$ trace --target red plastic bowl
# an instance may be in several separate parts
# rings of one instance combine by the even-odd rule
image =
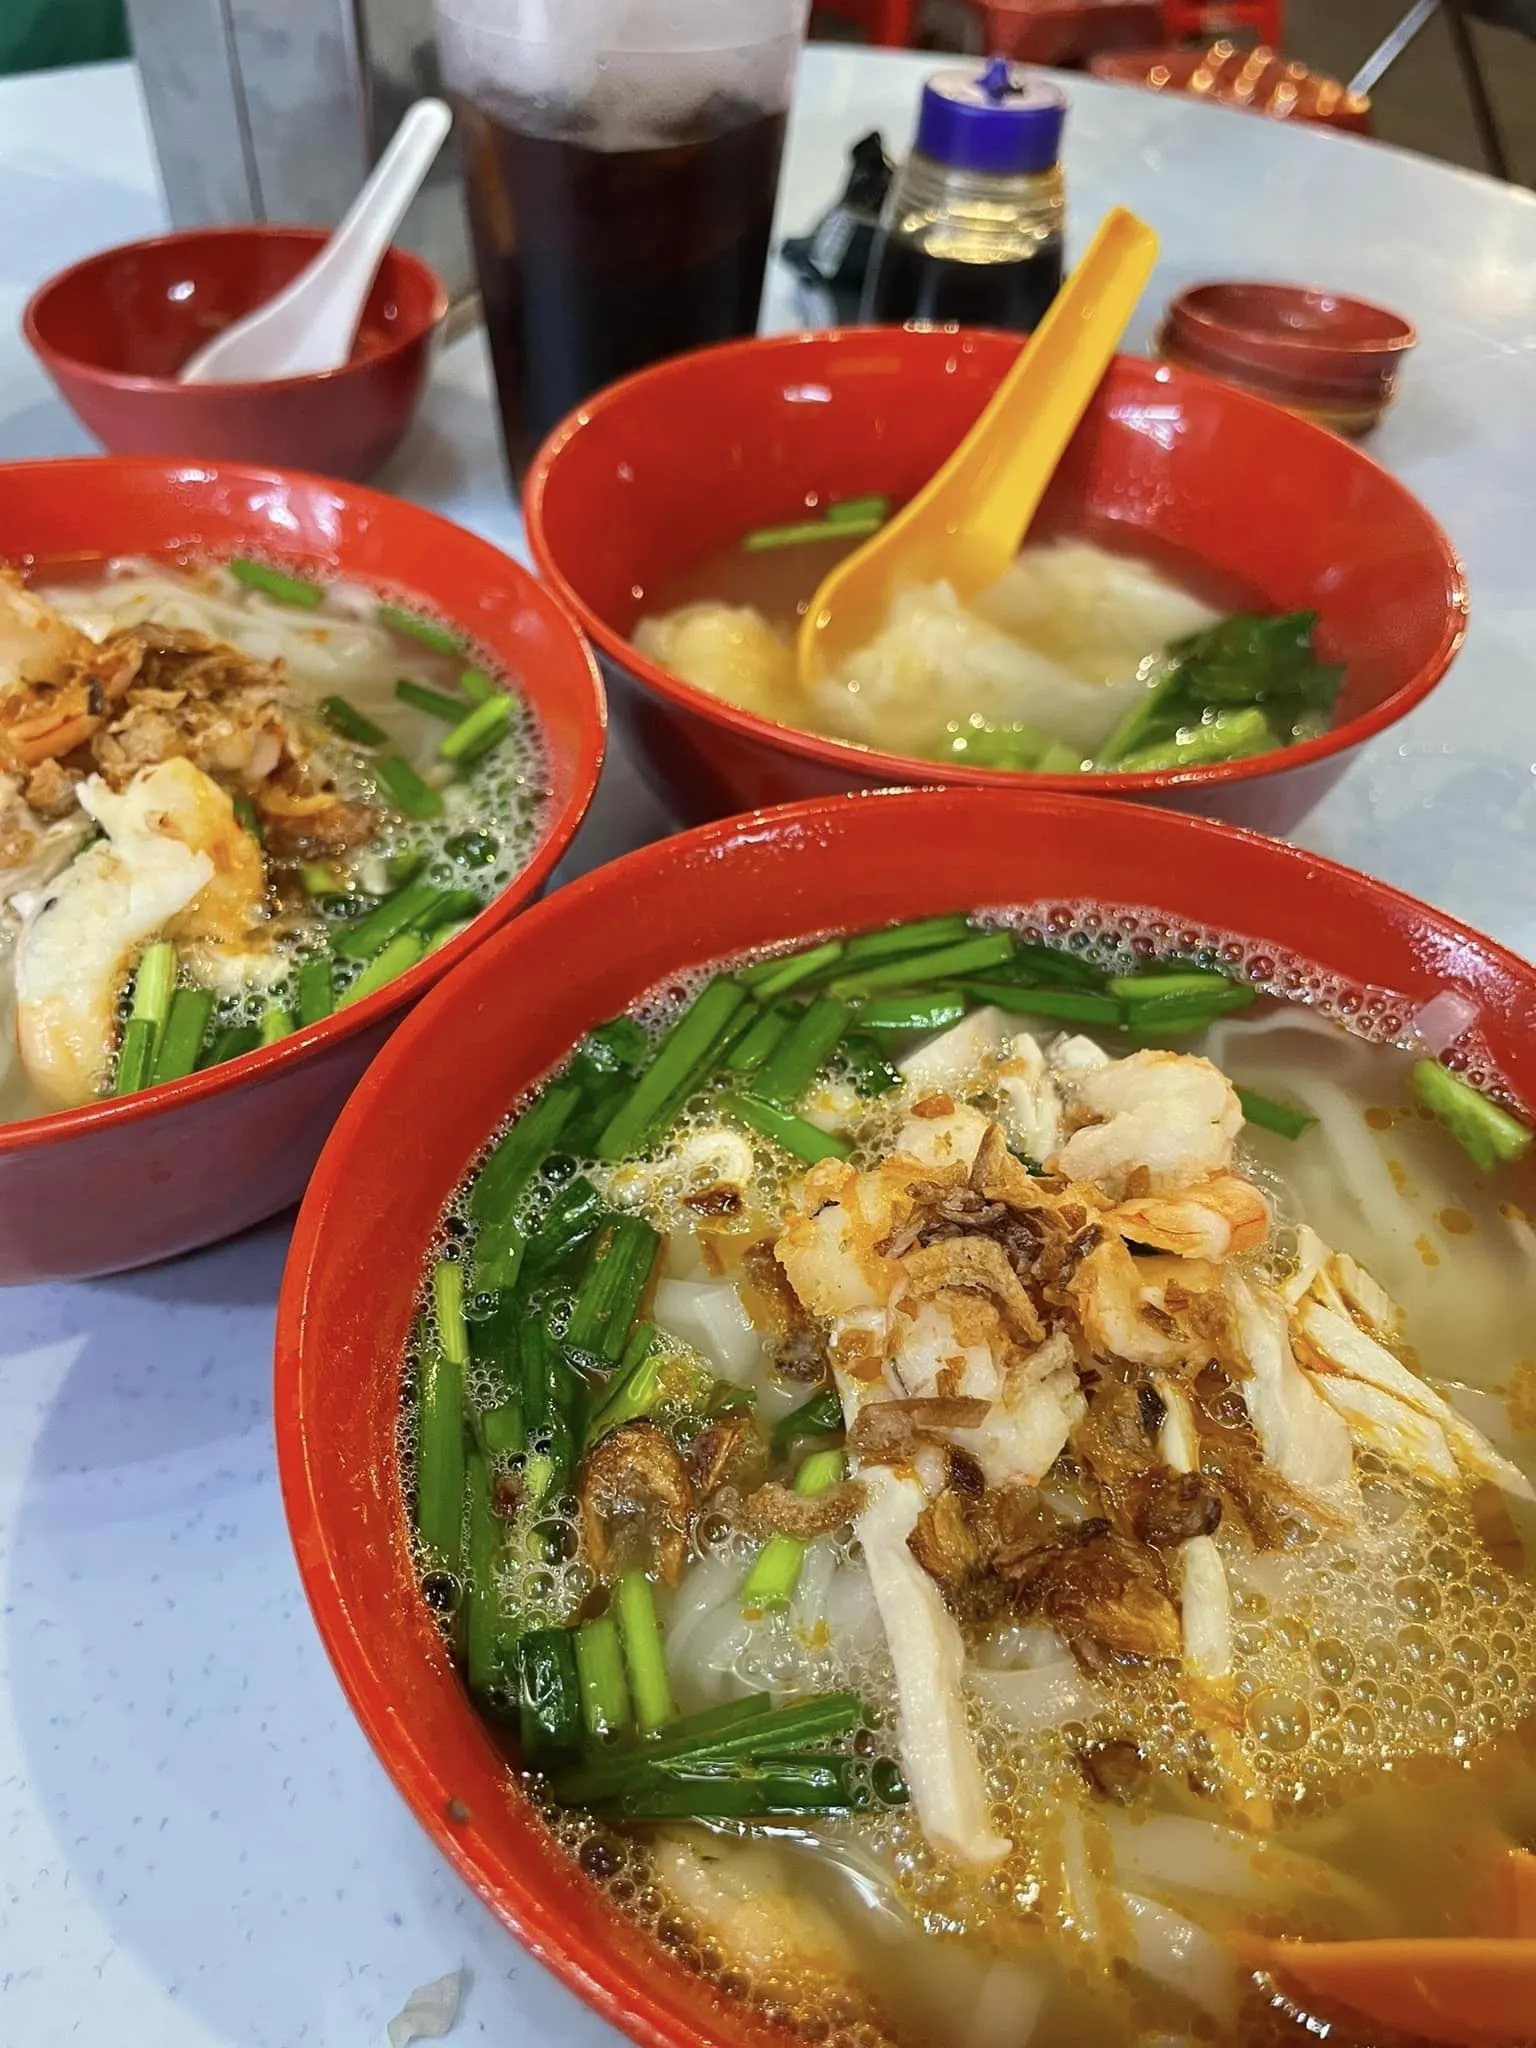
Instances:
[[[596,667],[566,611],[527,572],[490,545],[419,508],[354,486],[256,468],[170,465],[145,460],[88,459],[0,466],[0,563],[123,554],[260,555],[317,575],[336,574],[406,594],[456,622],[526,691],[548,750],[551,797],[542,830],[522,874],[457,939],[377,994],[266,1049],[138,1095],[0,1126],[0,1284],[86,1276],[139,1266],[231,1235],[297,1201],[334,1117],[370,1060],[408,1006],[534,896],[571,841],[595,789],[605,745],[605,707]]]
[[[536,564],[574,608],[604,660],[616,706],[679,815],[694,819],[845,789],[914,782],[1019,788],[1018,776],[874,752],[765,721],[693,689],[640,655],[626,640],[651,591],[728,536],[799,517],[810,492],[835,500],[879,492],[901,502],[927,480],[973,424],[1022,344],[1000,333],[856,329],[728,344],[657,365],[602,392],[555,430],[533,464],[523,508]],[[1277,610],[1316,608],[1325,652],[1350,665],[1334,728],[1320,738],[1250,760],[1171,773],[1027,778],[1030,790],[1125,795],[1212,813],[1272,831],[1288,831],[1345,769],[1350,751],[1406,714],[1441,678],[1464,637],[1467,595],[1459,561],[1441,529],[1403,486],[1352,447],[1293,415],[1208,378],[1122,356],[1115,361],[1059,469],[1034,531],[1065,530],[1214,571]]]
[[[1092,900],[1164,911],[1175,927],[1213,925],[1293,950],[1346,979],[1398,990],[1416,1005],[1450,984],[1478,1004],[1490,1054],[1525,1102],[1536,1101],[1536,968],[1389,888],[1285,845],[1169,812],[1019,790],[875,793],[735,819],[651,845],[559,891],[477,952],[403,1024],[342,1113],[313,1177],[292,1244],[278,1311],[275,1408],[280,1475],[299,1568],[322,1637],[368,1740],[420,1821],[469,1884],[536,1955],[633,2040],[655,2048],[784,2048],[788,2038],[719,1998],[615,1915],[552,1843],[468,1702],[417,1588],[399,1490],[397,1423],[401,1365],[423,1265],[442,1205],[509,1104],[564,1056],[583,1032],[677,970],[768,942],[1008,900]]]
[[[56,275],[37,290],[23,314],[24,333],[80,421],[112,452],[259,461],[347,478],[367,478],[393,453],[411,423],[425,387],[434,333],[447,312],[447,294],[433,271],[415,255],[394,246],[388,251],[368,299],[351,361],[334,372],[261,382],[179,386],[175,373],[203,343],[280,291],[308,263],[331,231],[297,226],[241,225],[190,230],[105,250]]]

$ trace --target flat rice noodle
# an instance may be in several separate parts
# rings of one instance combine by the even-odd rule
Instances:
[[[1231,2029],[1238,2006],[1237,1976],[1222,1944],[1192,1921],[1149,1898],[1127,1892],[1122,1902],[1133,1924],[1132,1962],[1144,1973],[1209,2014],[1224,2029]]]
[[[1005,1671],[973,1669],[970,1675],[970,1687],[1000,1722],[1016,1733],[1029,1736],[1092,1716],[1104,1703],[1102,1696],[1070,1656],[1064,1661],[1029,1669]]]
[[[983,1980],[977,2002],[963,2036],[967,2048],[1027,2048],[1035,2033],[1050,1983],[1044,1972],[1033,1972],[1012,1961],[995,1962]]]

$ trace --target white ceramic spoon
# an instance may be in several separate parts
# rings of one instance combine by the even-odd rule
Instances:
[[[202,347],[178,373],[182,383],[256,382],[331,371],[347,362],[368,292],[395,231],[437,155],[451,125],[451,112],[443,101],[426,97],[412,106],[347,214],[315,258],[278,294]]]

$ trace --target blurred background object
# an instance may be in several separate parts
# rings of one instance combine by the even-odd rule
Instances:
[[[1094,55],[1129,47],[1123,20],[1132,13],[1147,26],[1133,38],[1137,47],[1222,35],[1268,43],[1318,75],[1352,83],[1383,46],[1396,44],[1370,92],[1376,139],[1523,183],[1536,182],[1536,0],[1436,0],[1411,10],[1400,0],[1232,0],[973,0],[815,0],[812,34],[943,50],[996,51],[1020,60],[1086,67]],[[1399,44],[1394,35],[1408,16],[1423,14]]]
[[[0,9],[0,76],[126,57],[129,48],[123,0],[5,0]]]
[[[1107,53],[1091,58],[1088,68],[1096,77],[1153,90],[1179,92],[1279,120],[1290,120],[1371,133],[1371,104],[1367,97],[1295,60],[1282,57],[1265,44],[1240,46],[1224,38],[1203,48],[1166,47],[1150,50]]]
[[[173,226],[247,222],[337,224],[411,103],[440,89],[430,0],[127,0],[129,27]],[[453,142],[449,142],[396,238],[437,270],[454,301],[467,298],[474,278]],[[77,0],[48,0],[62,14]],[[17,0],[0,0],[2,14]]]

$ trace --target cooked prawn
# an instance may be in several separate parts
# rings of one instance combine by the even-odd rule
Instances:
[[[1231,1173],[1219,1173],[1177,1196],[1149,1196],[1125,1201],[1106,1213],[1102,1221],[1129,1240],[1183,1256],[1218,1262],[1234,1254],[1258,1248],[1268,1235],[1271,1211],[1263,1195],[1248,1182]]]
[[[1151,1193],[1177,1192],[1229,1166],[1242,1121],[1241,1106],[1229,1080],[1210,1061],[1197,1056],[1145,1050],[1072,1078],[1071,1099],[1079,1113],[1091,1120],[1075,1131],[1048,1164],[1069,1176],[1099,1184],[1110,1197],[1123,1197],[1137,1175],[1145,1175]]]

